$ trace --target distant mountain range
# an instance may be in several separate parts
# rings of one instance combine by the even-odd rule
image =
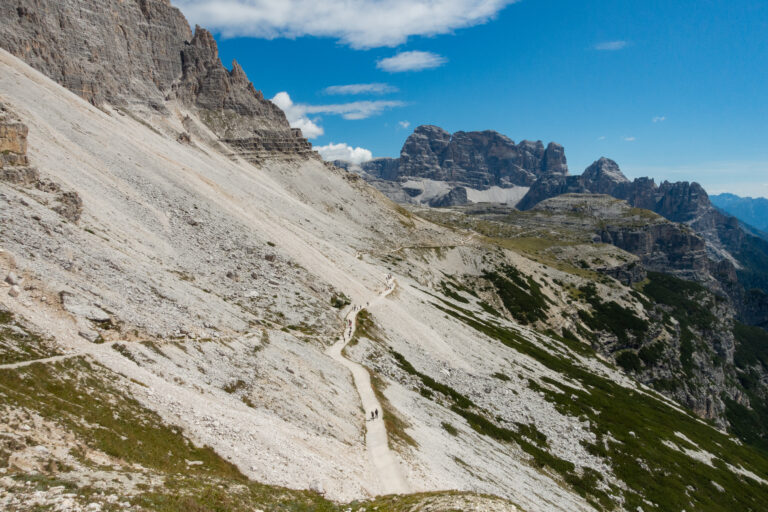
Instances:
[[[560,144],[524,141],[517,144],[502,134],[493,131],[449,133],[438,126],[418,126],[404,143],[399,158],[376,159],[358,166],[345,162],[334,162],[339,166],[361,175],[372,185],[396,202],[441,208],[483,203],[500,203],[521,211],[529,211],[545,200],[566,194],[601,194],[625,201],[632,207],[651,211],[672,222],[684,224],[705,242],[709,261],[694,256],[695,250],[689,254],[686,278],[695,280],[731,297],[743,321],[755,325],[768,326],[768,236],[764,233],[767,217],[768,199],[763,210],[742,207],[744,211],[754,212],[751,217],[732,215],[729,209],[711,201],[703,187],[695,182],[656,183],[653,179],[645,177],[630,181],[621,171],[617,163],[607,158],[600,158],[579,175],[570,175],[564,148]],[[754,289],[762,290],[758,295],[749,292]],[[670,238],[661,245],[673,244]],[[658,246],[650,252],[662,252]]]
[[[717,195],[711,195],[710,198],[712,204],[743,222],[761,231],[764,236],[768,236],[768,199],[764,198],[741,197],[730,193],[725,193]]]

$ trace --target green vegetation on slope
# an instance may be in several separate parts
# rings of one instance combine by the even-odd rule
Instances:
[[[734,335],[736,342],[736,350],[734,358],[737,369],[739,381],[746,395],[749,399],[751,408],[732,400],[726,400],[726,415],[734,433],[746,442],[768,454],[768,398],[766,392],[765,385],[760,382],[761,374],[768,372],[768,332],[760,328],[737,323],[734,328]]]
[[[313,492],[293,490],[249,481],[234,465],[224,460],[208,447],[197,447],[183,436],[179,428],[164,423],[158,415],[146,409],[126,393],[124,378],[82,357],[52,364],[35,364],[15,370],[0,370],[0,402],[3,406],[22,408],[32,411],[72,432],[79,441],[120,461],[120,470],[115,466],[105,470],[120,471],[130,481],[133,473],[144,472],[159,477],[157,486],[137,485],[135,494],[119,496],[119,502],[129,502],[132,510],[151,510],[155,512],[251,512],[258,510],[301,512],[360,512],[373,509],[394,512],[415,510],[432,503],[445,503],[450,510],[453,503],[508,503],[502,499],[485,497],[472,493],[445,492],[383,497],[372,501],[358,501],[347,504],[334,503]],[[66,472],[58,475],[14,472],[5,473],[23,485],[24,492],[63,487],[84,505],[105,497],[104,491],[82,484],[82,476],[69,477]],[[119,503],[103,501],[101,511],[110,512],[125,510]],[[0,452],[0,464],[8,463]],[[197,461],[201,464],[190,465],[186,461]]]
[[[607,378],[589,371],[560,354],[553,353],[520,335],[510,328],[436,305],[440,309],[487,336],[535,359],[563,377],[579,382],[584,389],[576,389],[554,381],[548,382],[562,392],[540,389],[562,414],[588,419],[598,442],[585,448],[593,454],[604,458],[618,478],[627,484],[627,490],[613,489],[615,502],[618,494],[622,495],[624,509],[648,509],[647,499],[659,510],[672,511],[693,510],[704,511],[762,510],[768,499],[768,486],[735,472],[733,468],[744,468],[763,478],[768,477],[768,457],[738,443],[691,415],[671,407],[659,398],[646,393],[624,387]],[[465,415],[472,427],[501,438],[510,434],[491,427],[471,416]],[[711,465],[688,456],[672,445],[695,451],[701,450],[712,454]],[[584,495],[600,498],[595,482],[581,482]],[[565,465],[544,463],[559,472],[567,482],[572,472]],[[615,507],[591,500],[600,509],[610,510]],[[696,445],[684,440],[678,433]]]
[[[606,302],[600,301],[595,283],[590,283],[580,288],[584,298],[592,308],[591,314],[580,310],[579,315],[583,322],[593,331],[605,331],[614,334],[622,345],[627,346],[630,342],[630,333],[633,340],[639,340],[648,329],[648,322],[640,318],[631,310],[623,307],[613,301]]]
[[[515,268],[505,264],[497,271],[484,273],[484,277],[490,281],[494,286],[498,295],[505,307],[514,318],[524,324],[530,324],[547,318],[548,301],[541,290],[541,286],[530,276],[525,276]]]

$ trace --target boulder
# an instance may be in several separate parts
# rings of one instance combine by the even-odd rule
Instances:
[[[20,285],[23,280],[23,279],[18,276],[14,271],[10,271],[6,277],[5,282],[12,286],[16,285]]]
[[[96,322],[107,322],[111,320],[109,313],[80,296],[64,291],[60,293],[60,298],[63,308],[77,318],[82,318]]]

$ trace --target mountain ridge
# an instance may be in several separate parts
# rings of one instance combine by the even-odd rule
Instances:
[[[723,193],[709,196],[714,205],[729,214],[736,217],[744,223],[753,227],[760,231],[760,234],[763,238],[768,237],[768,199],[760,197],[756,198],[748,197],[741,197],[734,194]]]

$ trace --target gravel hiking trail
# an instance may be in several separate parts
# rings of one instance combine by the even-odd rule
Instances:
[[[370,381],[370,375],[367,369],[343,356],[342,351],[352,338],[356,330],[356,319],[359,311],[372,307],[384,299],[395,290],[396,282],[392,279],[388,279],[385,289],[381,294],[364,308],[359,309],[353,305],[344,320],[344,330],[338,342],[328,348],[327,354],[350,370],[353,376],[355,386],[361,399],[366,421],[366,445],[371,463],[375,469],[380,481],[382,494],[401,494],[409,492],[409,488],[398,463],[394,455],[389,448],[386,428],[383,419],[384,411],[377,399]],[[378,418],[370,420],[370,412],[376,409],[380,412]],[[349,325],[351,320],[351,330]]]
[[[22,361],[8,364],[0,365],[0,370],[18,369],[40,363],[42,364],[53,363],[81,356],[93,355],[99,352],[103,352],[120,341],[113,341],[99,344],[84,345],[81,349],[75,351],[60,355],[45,358]]]

